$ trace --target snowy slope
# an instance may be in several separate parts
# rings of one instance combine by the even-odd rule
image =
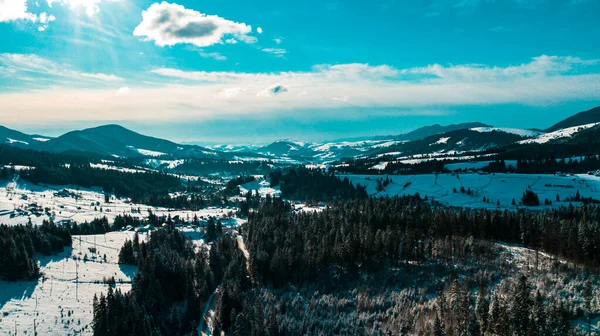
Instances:
[[[107,286],[103,282],[104,278],[114,277],[117,283],[115,287],[124,292],[130,291],[131,282],[136,270],[135,266],[117,265],[119,250],[125,240],[133,238],[134,232],[113,232],[105,235],[85,236],[73,236],[73,247],[58,255],[40,258],[40,263],[42,276],[36,281],[0,282],[0,334],[7,335],[16,329],[19,334],[33,334],[34,324],[39,335],[69,335],[80,334],[89,335],[93,334],[91,327],[93,315],[92,309],[93,297],[107,291]],[[89,252],[91,247],[97,247],[97,253]],[[140,235],[141,240],[145,239],[145,235]],[[82,259],[87,255],[87,262]]]
[[[562,138],[571,137],[576,133],[593,127],[600,124],[600,123],[591,123],[589,124],[571,127],[544,134],[531,139],[527,139],[525,140],[519,141],[520,144],[539,143],[539,144],[546,143],[550,141]]]
[[[490,127],[489,127],[478,127],[469,129],[474,131],[481,132],[495,132],[493,131],[508,133],[518,135],[524,137],[533,137],[538,136],[544,134],[544,132],[529,130],[525,129],[513,128]]]
[[[378,196],[412,195],[418,192],[422,197],[427,196],[447,205],[473,208],[508,209],[515,209],[519,206],[511,206],[512,198],[518,203],[524,191],[529,187],[537,194],[542,204],[546,198],[553,202],[552,206],[568,205],[568,202],[562,202],[565,198],[575,196],[578,190],[583,197],[592,197],[600,200],[600,177],[585,175],[566,176],[544,175],[509,174],[495,174],[483,175],[471,173],[469,174],[441,174],[437,176],[432,174],[420,175],[389,175],[392,182],[385,190],[380,192],[376,190],[378,177],[382,179],[382,175],[345,175],[352,183],[366,186],[368,194]],[[460,187],[469,188],[473,191],[473,195],[469,195],[460,193]],[[542,205],[531,209],[542,209],[547,207]],[[560,196],[561,202],[556,202],[556,194]],[[491,201],[488,203],[483,203],[483,197]],[[454,187],[458,192],[454,194]],[[500,206],[496,206],[499,200]]]

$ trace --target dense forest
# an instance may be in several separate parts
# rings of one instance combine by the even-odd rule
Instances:
[[[335,203],[332,207],[318,213],[287,214],[284,206],[276,205],[282,212],[264,211],[277,201],[265,202],[259,211],[251,213],[245,232],[247,246],[254,253],[251,262],[254,276],[267,279],[275,285],[300,282],[319,274],[326,274],[331,267],[342,267],[351,271],[361,264],[376,267],[387,264],[394,266],[410,262],[423,262],[440,255],[442,250],[452,254],[452,248],[436,246],[436,242],[455,237],[472,237],[476,239],[520,244],[596,269],[600,268],[600,206],[565,207],[545,212],[472,210],[436,207],[423,202],[418,195],[383,199],[369,199]]]
[[[597,272],[600,263],[598,226],[600,207],[565,208],[539,213],[460,210],[434,207],[415,196],[389,199],[371,199],[340,202],[319,213],[292,214],[280,199],[266,200],[257,212],[251,213],[243,232],[250,254],[249,267],[255,287],[245,291],[235,284],[243,279],[229,280],[233,285],[225,287],[218,297],[219,328],[231,334],[271,335],[340,334],[501,335],[562,335],[577,334],[571,323],[577,319],[591,321],[591,316],[598,316],[598,300],[591,290],[599,285],[598,277],[585,278],[580,266]],[[539,272],[553,279],[574,277],[581,290],[574,289],[574,298],[570,300],[559,296],[558,288],[535,287],[526,275],[507,267],[505,254],[500,256],[495,241],[521,244],[532,248],[531,273]],[[573,270],[558,263],[557,255],[577,265]],[[540,257],[541,250],[556,257]],[[542,268],[543,258],[550,267]]]
[[[131,334],[136,335],[180,335],[195,329],[211,293],[215,292],[213,333],[231,335],[538,335],[582,335],[600,315],[599,237],[600,206],[567,207],[545,212],[469,210],[439,207],[416,196],[338,201],[321,212],[294,213],[290,204],[279,198],[265,198],[240,230],[250,255],[247,261],[236,245],[235,237],[220,234],[208,252],[202,248],[197,255],[181,233],[169,229],[154,232],[148,242],[127,241],[121,250],[118,262],[139,265],[132,292],[125,294],[110,289],[107,295],[101,295],[94,303],[94,330],[97,335]]]
[[[44,221],[41,226],[34,226],[30,224],[13,226],[0,225],[0,279],[13,281],[18,280],[29,280],[37,278],[39,274],[39,267],[34,258],[35,253],[40,253],[44,255],[49,255],[62,252],[65,246],[71,246],[72,242],[70,233],[68,229],[58,227],[50,221]]]
[[[0,144],[0,165],[18,165],[34,167],[42,166],[49,167],[60,167],[66,164],[72,164],[79,165],[94,162],[100,162],[100,157],[94,154],[84,155],[84,153],[79,153],[79,155],[75,155],[52,153],[19,148],[17,147]]]
[[[325,201],[347,199],[360,199],[367,198],[367,194],[364,188],[359,185],[355,186],[346,178],[340,179],[332,173],[326,173],[318,169],[300,169],[290,169],[286,172],[278,171],[270,173],[270,180],[271,186],[275,186],[279,185],[283,198],[305,201]]]
[[[516,162],[516,167],[512,165],[507,165],[505,160],[497,160],[489,164],[490,165],[482,170],[489,172],[509,172],[527,174],[554,174],[557,172],[578,174],[582,173],[586,173],[600,169],[600,158],[596,155],[591,155],[577,158],[557,159],[553,157],[545,158],[540,158],[529,160],[518,159]]]
[[[191,242],[185,238],[181,232],[169,229],[154,231],[147,242],[140,242],[136,239],[132,242],[126,242],[120,256],[120,262],[137,264],[138,269],[133,282],[131,291],[125,294],[109,289],[107,295],[102,294],[93,300],[94,319],[93,324],[94,335],[181,335],[196,330],[201,317],[203,307],[209,297],[221,282],[227,272],[233,272],[244,264],[234,240],[224,238],[215,240],[209,252],[205,250],[195,253]]]
[[[164,173],[156,172],[125,172],[116,170],[93,168],[86,164],[55,167],[42,166],[31,170],[24,170],[20,171],[20,177],[31,182],[41,184],[70,185],[76,185],[87,188],[96,187],[102,187],[103,192],[117,196],[130,198],[133,203],[145,204],[170,208],[189,209],[196,210],[205,207],[209,202],[197,193],[182,193],[187,190],[194,189],[190,186],[185,186],[179,177]],[[174,196],[169,193],[178,192],[182,194]]]

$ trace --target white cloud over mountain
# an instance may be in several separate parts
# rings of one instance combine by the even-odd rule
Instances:
[[[147,84],[128,77],[127,82],[138,82],[127,95],[117,95],[110,76],[95,76],[104,81],[87,89],[67,85],[53,89],[0,94],[0,105],[8,110],[19,109],[18,118],[51,118],[55,120],[137,120],[196,120],[228,115],[268,114],[280,112],[310,114],[349,108],[375,114],[382,109],[410,109],[415,115],[439,107],[451,108],[456,106],[510,104],[541,106],[570,101],[600,98],[600,63],[596,60],[585,60],[573,57],[541,56],[521,65],[501,67],[477,65],[433,65],[403,69],[385,65],[354,64],[318,65],[307,71],[263,73],[188,71],[172,68],[157,68],[143,75],[153,77],[152,82]],[[26,56],[0,56],[0,65],[19,70],[56,72],[54,65]],[[70,69],[72,75],[85,76],[80,72]],[[64,96],[73,97],[68,102]]]
[[[244,23],[234,22],[215,15],[208,15],[194,10],[188,9],[180,5],[163,2],[153,4],[146,10],[142,12],[142,21],[135,29],[133,34],[154,42],[157,46],[171,46],[177,44],[190,44],[201,47],[206,47],[216,44],[240,42],[251,43],[256,42],[256,38],[249,35],[252,31],[252,27]]]

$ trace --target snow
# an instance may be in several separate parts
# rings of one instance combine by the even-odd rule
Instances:
[[[570,137],[574,134],[583,130],[588,129],[600,124],[600,123],[591,123],[588,124],[566,128],[557,131],[544,134],[534,138],[523,140],[518,142],[521,144],[538,143],[540,144],[549,142],[549,141],[561,138]]]
[[[51,140],[47,138],[43,138],[37,137],[32,139],[40,142],[45,142]]]
[[[26,170],[34,169],[36,168],[32,166],[16,165],[4,165],[5,168],[10,169],[14,169],[15,171]]]
[[[445,165],[445,168],[451,171],[463,170],[464,169],[480,170],[485,167],[492,163],[496,161],[474,161],[472,162],[463,162],[448,164]],[[505,160],[506,167],[512,166],[516,168],[517,164],[517,160]]]
[[[263,179],[259,179],[239,186],[240,192],[242,196],[246,195],[248,191],[252,191],[254,193],[258,192],[261,197],[265,197],[266,195],[277,196],[277,197],[281,196],[281,192],[279,186],[271,187],[269,181]]]
[[[375,165],[369,169],[381,170],[385,170],[389,162],[387,162],[383,161],[385,162],[381,162],[376,165]]]
[[[443,137],[441,138],[433,144],[446,144],[447,142],[450,138],[451,137]]]
[[[135,266],[117,264],[119,251],[126,239],[133,239],[134,232],[112,232],[104,235],[86,236],[73,236],[73,246],[65,249],[63,253],[39,259],[42,276],[36,281],[0,282],[0,334],[8,334],[17,329],[19,334],[33,334],[34,324],[39,335],[55,335],[92,334],[91,324],[93,317],[92,303],[95,294],[106,293],[109,288],[103,282],[104,278],[115,277],[116,287],[123,292],[130,291],[131,282],[136,270]],[[97,247],[97,253],[93,253],[88,249]],[[141,240],[145,240],[146,235],[140,235]],[[83,260],[86,254],[89,261]]]
[[[106,164],[100,164],[90,163],[90,167],[100,169],[111,170],[115,170],[123,172],[132,173],[144,173],[148,170],[138,169],[124,168]]]
[[[151,156],[156,157],[166,155],[166,154],[161,152],[144,149],[137,148],[133,146],[127,146],[128,148],[141,154],[147,156]]]
[[[182,164],[186,161],[182,159],[174,160],[165,160],[151,159],[147,159],[143,162],[147,165],[155,169],[165,165],[165,167],[169,169],[173,169]]]
[[[488,132],[492,132],[494,131],[508,133],[518,135],[524,137],[533,137],[538,136],[544,134],[544,132],[537,131],[525,129],[513,128],[490,127],[479,127],[475,128],[471,128],[470,130],[483,133]]]
[[[511,174],[480,174],[469,173],[465,174],[441,174],[409,175],[390,175],[391,183],[382,192],[376,191],[377,179],[383,177],[379,175],[344,175],[354,184],[365,186],[368,194],[378,196],[412,195],[418,193],[423,197],[427,196],[445,205],[471,208],[508,209],[516,209],[524,191],[530,187],[538,196],[542,205],[530,209],[542,209],[566,205],[570,203],[562,201],[568,197],[574,197],[578,190],[582,197],[600,199],[600,177],[581,174],[573,176]],[[461,187],[472,190],[473,195],[464,194],[459,191]],[[546,198],[552,201],[552,205],[546,206],[542,204]],[[561,202],[556,202],[556,194],[560,196]],[[516,200],[517,206],[512,205],[512,199]],[[483,203],[483,196],[490,201]],[[495,203],[500,201],[500,207]],[[572,205],[579,205],[575,201]],[[454,193],[454,188],[458,190]]]
[[[11,182],[4,181],[0,187],[0,223],[9,225],[26,224],[30,217],[33,224],[38,225],[45,219],[51,218],[57,223],[63,221],[73,221],[81,223],[106,216],[111,223],[117,215],[130,215],[137,218],[146,217],[149,209],[158,216],[176,216],[191,221],[194,216],[203,217],[213,216],[221,218],[236,209],[207,208],[198,211],[184,210],[176,210],[139,204],[130,203],[125,199],[117,199],[111,198],[110,203],[105,203],[104,195],[100,188],[92,189],[74,188],[62,186],[40,186],[19,180]],[[50,217],[45,213],[37,216],[28,210],[31,203],[35,203],[40,207],[49,209]],[[65,189],[79,195],[78,199],[71,197],[58,197],[53,193]],[[139,207],[142,213],[136,213]]]
[[[27,145],[29,145],[29,143],[24,141],[12,139],[11,138],[7,138],[7,140],[8,140],[10,144],[15,143],[21,143]]]

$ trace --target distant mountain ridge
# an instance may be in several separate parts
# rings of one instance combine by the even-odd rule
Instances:
[[[443,126],[439,124],[436,124],[429,126],[422,127],[415,130],[398,136],[393,139],[397,140],[410,141],[420,140],[436,134],[441,134],[458,130],[475,128],[486,127],[490,127],[492,126],[479,122],[466,122],[468,123],[450,124],[452,125]]]
[[[479,122],[473,122],[445,125],[436,124],[419,128],[405,134],[386,136],[377,136],[322,142],[306,142],[289,139],[282,139],[263,146],[251,145],[220,145],[209,148],[193,144],[180,144],[167,140],[141,134],[118,125],[106,125],[69,132],[55,138],[27,134],[0,126],[0,143],[13,146],[58,153],[85,153],[104,156],[157,158],[163,160],[193,158],[227,160],[282,160],[286,162],[329,162],[347,158],[355,158],[394,153],[398,155],[476,151],[483,150],[518,142],[522,144],[552,142],[566,135],[579,133],[577,126],[589,125],[600,121],[600,106],[565,119],[544,131],[533,129],[524,129],[505,127],[495,127]],[[568,141],[579,141],[584,137],[575,137]],[[553,130],[561,132],[548,132]]]
[[[0,126],[0,143],[3,143],[15,146],[26,147],[32,144],[40,143],[52,138],[38,135],[32,135],[26,134],[16,130],[10,129],[4,126]]]
[[[553,132],[562,129],[576,126],[589,124],[593,123],[600,122],[600,106],[599,106],[586,111],[580,112],[557,123],[544,131],[547,132]]]

